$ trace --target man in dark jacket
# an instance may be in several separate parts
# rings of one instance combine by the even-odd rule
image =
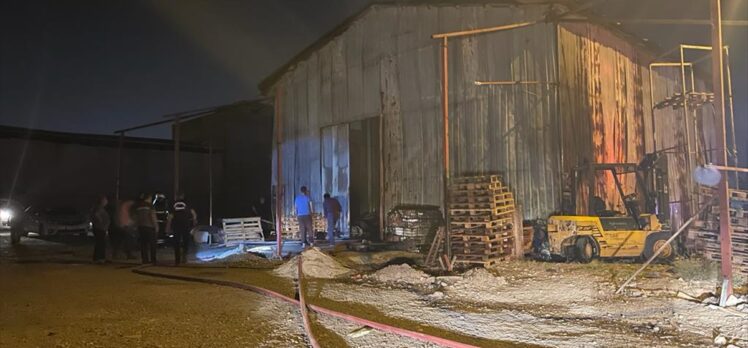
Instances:
[[[180,194],[173,206],[173,212],[169,214],[166,227],[167,231],[173,231],[174,236],[175,264],[186,263],[186,257],[191,241],[191,237],[190,232],[197,223],[197,219],[196,212],[188,206],[184,198],[184,194]]]
[[[327,237],[328,241],[331,245],[334,244],[334,232],[341,215],[342,207],[338,200],[331,197],[329,193],[325,193],[323,205],[324,213],[327,223]]]
[[[110,217],[106,209],[108,202],[107,198],[101,195],[92,211],[91,219],[95,241],[93,261],[100,264],[106,262],[106,243],[107,235],[110,225]]]
[[[141,200],[136,208],[134,213],[135,221],[138,231],[138,236],[141,252],[141,263],[151,263],[156,264],[156,260],[157,242],[156,238],[158,231],[158,223],[156,213],[152,206],[152,195],[141,195]]]

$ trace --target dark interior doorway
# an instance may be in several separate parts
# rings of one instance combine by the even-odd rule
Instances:
[[[354,225],[357,221],[366,220],[378,221],[378,212],[380,205],[380,120],[376,117],[350,123],[349,127],[350,161],[350,222]]]

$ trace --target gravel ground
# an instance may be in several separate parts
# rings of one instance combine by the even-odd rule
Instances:
[[[525,261],[504,262],[489,270],[477,269],[460,274],[432,277],[411,266],[393,265],[367,275],[344,276],[340,279],[320,279],[349,270],[316,250],[306,255],[305,264],[317,279],[309,279],[307,297],[309,301],[370,319],[444,336],[457,333],[487,347],[537,345],[559,347],[632,347],[709,346],[717,332],[737,346],[748,347],[748,309],[722,309],[674,298],[678,290],[696,296],[716,289],[714,279],[678,279],[677,266],[654,265],[623,295],[614,295],[615,288],[639,265],[620,263],[563,264]],[[272,347],[307,346],[299,314],[294,306],[250,292],[223,287],[145,277],[129,272],[135,264],[114,264],[104,265],[43,263],[47,261],[88,262],[91,247],[84,242],[60,243],[26,239],[20,247],[10,247],[2,236],[0,245],[0,347],[231,347],[235,346]],[[277,276],[267,261],[241,258],[248,268],[202,267],[181,268],[152,266],[153,271],[235,281],[265,287],[293,296],[293,279]],[[315,320],[316,329],[329,347],[432,347],[421,342],[365,328],[319,314]],[[285,276],[293,278],[296,262],[288,262]]]
[[[129,269],[112,266],[34,264],[12,265],[0,265],[0,291],[3,295],[0,304],[0,347],[247,347],[303,346],[305,341],[301,320],[292,306],[248,292],[214,286],[150,278],[132,274]]]

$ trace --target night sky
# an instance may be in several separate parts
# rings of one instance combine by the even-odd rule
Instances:
[[[15,1],[1,0],[0,5],[0,124],[53,130],[110,134],[115,130],[160,119],[165,114],[224,104],[258,97],[258,82],[347,17],[359,11],[372,1],[360,0],[144,1],[101,1]],[[592,9],[609,18],[709,18],[708,0],[597,0]],[[731,45],[731,51],[739,133],[747,131],[748,69],[748,27],[725,26],[725,43]],[[710,26],[627,24],[623,28],[667,50],[681,42],[709,44]],[[724,19],[748,19],[748,0],[724,0]],[[132,135],[169,137],[168,129],[164,127],[139,132]],[[743,164],[748,158],[748,137],[741,137]],[[707,60],[702,69],[709,71]]]

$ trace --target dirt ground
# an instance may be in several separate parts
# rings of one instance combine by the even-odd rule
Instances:
[[[504,262],[492,268],[446,274],[425,272],[418,267],[401,264],[404,259],[418,264],[417,256],[394,253],[357,254],[345,251],[332,256],[351,271],[332,279],[307,279],[307,301],[365,318],[485,347],[547,346],[556,347],[713,347],[714,337],[723,337],[726,346],[748,347],[748,307],[722,308],[675,298],[678,291],[710,301],[705,293],[716,290],[715,266],[695,261],[678,261],[672,265],[653,265],[622,295],[613,294],[618,286],[639,264],[595,262],[586,265],[524,261]],[[299,313],[292,305],[238,289],[140,276],[130,272],[135,264],[111,264],[99,266],[69,262],[87,261],[90,250],[86,243],[54,243],[30,240],[13,249],[2,236],[0,246],[0,347],[77,347],[84,346],[195,347],[270,346],[299,347],[307,345]],[[194,264],[190,267],[150,267],[157,272],[226,280],[266,287],[293,297],[295,280],[278,276],[271,270],[280,264],[246,256],[233,262]],[[363,327],[324,315],[313,315],[315,334],[325,347],[429,347],[433,345]]]

